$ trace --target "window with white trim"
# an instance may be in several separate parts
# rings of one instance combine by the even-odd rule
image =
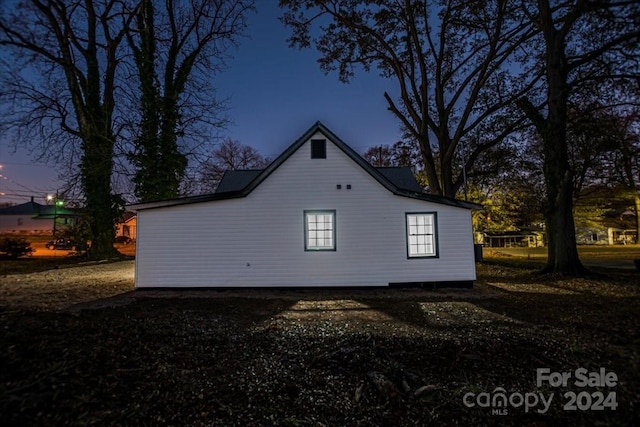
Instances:
[[[407,242],[407,253],[409,258],[420,257],[437,257],[436,213],[406,213]]]
[[[304,211],[305,227],[305,250],[310,251],[335,251],[336,247],[335,210],[321,211]]]

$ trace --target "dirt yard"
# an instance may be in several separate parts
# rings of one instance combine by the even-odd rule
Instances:
[[[2,425],[87,425],[301,426],[516,425],[544,426],[565,425],[640,425],[640,286],[638,273],[624,272],[597,279],[568,279],[535,275],[532,271],[492,264],[479,264],[479,280],[474,290],[451,291],[395,290],[341,290],[133,291],[133,261],[52,270],[30,274],[0,276],[0,416]],[[615,374],[616,384],[579,386],[579,367],[590,375]],[[570,373],[567,383],[554,386],[548,381],[537,384],[537,368],[548,368],[550,373]],[[572,410],[571,393],[579,397]],[[509,397],[503,407],[500,395]]]

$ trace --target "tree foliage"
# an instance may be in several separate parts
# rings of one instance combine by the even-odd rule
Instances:
[[[131,151],[129,159],[138,170],[135,177],[136,193],[143,200],[176,196],[190,153],[186,144],[182,145],[180,137],[204,122],[202,132],[211,137],[211,127],[219,126],[220,105],[212,93],[211,74],[223,65],[228,50],[245,27],[244,17],[252,8],[253,0],[196,0],[158,3],[142,0],[23,0],[4,5],[0,19],[0,44],[9,53],[9,59],[2,62],[2,130],[9,131],[29,149],[39,143],[42,154],[58,162],[65,160],[75,172],[64,174],[69,183],[79,182],[89,224],[92,244],[91,257],[101,258],[113,255],[114,225],[124,200],[113,192],[115,158],[126,151]],[[139,131],[131,128],[140,107]],[[133,148],[128,150],[127,141],[133,141]]]
[[[636,236],[636,243],[640,235],[640,123],[637,112],[632,109],[621,110],[613,108],[604,108],[586,116],[584,124],[589,130],[587,141],[579,140],[575,142],[571,125],[569,129],[570,152],[572,167],[576,172],[574,180],[578,182],[574,186],[576,192],[574,198],[579,205],[585,197],[594,201],[593,192],[603,195],[600,203],[608,208],[615,199],[622,210],[634,213]],[[579,152],[574,151],[577,144]],[[604,196],[607,191],[609,196]]]
[[[15,259],[24,256],[30,256],[34,251],[30,244],[25,237],[11,237],[7,236],[0,239],[0,258]]]
[[[133,149],[129,156],[136,169],[134,179],[136,196],[141,201],[164,199],[177,197],[188,162],[188,152],[178,144],[182,136],[194,137],[190,129],[196,122],[218,127],[224,122],[221,114],[223,107],[215,98],[211,85],[211,76],[224,65],[224,60],[230,47],[235,44],[246,26],[246,16],[253,8],[253,0],[191,0],[183,2],[169,1],[154,4],[151,0],[141,0],[132,30],[128,34],[129,45],[133,52],[140,85],[140,121]]]
[[[10,51],[12,64],[4,64],[7,74],[3,82],[3,97],[13,107],[5,121],[11,129],[26,127],[48,139],[47,143],[59,150],[67,145],[75,145],[80,154],[79,164],[80,178],[91,229],[93,257],[113,256],[114,223],[118,212],[118,200],[112,194],[111,187],[116,129],[114,115],[116,111],[117,72],[121,59],[121,46],[130,17],[126,12],[126,5],[120,0],[61,1],[57,0],[24,0],[10,13],[3,13],[0,19],[0,44]]]
[[[541,34],[539,63],[545,76],[545,91],[538,99],[526,97],[520,101],[520,106],[534,125],[543,143],[543,167],[546,191],[546,203],[545,214],[548,239],[548,256],[547,271],[579,276],[585,273],[577,252],[573,211],[573,195],[574,173],[569,160],[569,148],[567,127],[570,101],[580,88],[588,87],[589,83],[608,84],[619,84],[637,78],[637,60],[640,56],[639,44],[640,36],[640,6],[637,2],[625,1],[615,2],[582,0],[553,2],[548,0],[537,0],[523,4],[523,8]]]
[[[520,13],[519,2],[498,0],[483,2],[452,1],[392,0],[310,0],[302,2],[294,0],[280,0],[280,6],[287,10],[282,21],[292,29],[290,45],[305,48],[314,45],[321,55],[320,66],[325,72],[337,71],[341,80],[347,83],[360,68],[366,71],[376,68],[384,78],[392,78],[398,83],[398,99],[388,93],[384,94],[390,110],[399,120],[408,138],[419,146],[430,192],[454,197],[464,182],[463,170],[468,174],[481,174],[483,170],[474,166],[483,163],[485,155],[495,150],[509,134],[521,125],[520,114],[513,107],[513,101],[527,92],[536,82],[535,76],[527,72],[514,76],[510,64],[524,43],[531,39],[535,30]],[[320,34],[314,37],[314,24],[320,25]]]

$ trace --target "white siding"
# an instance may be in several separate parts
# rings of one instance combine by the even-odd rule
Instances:
[[[53,229],[53,220],[35,219],[30,215],[0,215],[0,233],[40,234],[51,234]]]
[[[306,143],[245,198],[183,205],[139,211],[136,268],[136,287],[142,287],[349,286],[386,286],[391,282],[462,281],[475,280],[475,271],[470,210],[393,195],[327,139],[327,159],[310,159],[310,143]],[[438,258],[407,258],[405,212],[437,212]],[[308,252],[304,250],[303,210],[336,210],[336,251]],[[341,190],[336,189],[337,184],[343,185]]]

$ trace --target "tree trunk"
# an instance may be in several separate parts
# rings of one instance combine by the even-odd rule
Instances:
[[[180,184],[184,175],[188,163],[186,156],[180,152],[177,141],[177,136],[176,132],[179,121],[179,109],[178,100],[179,94],[173,93],[168,96],[166,94],[162,100],[162,121],[159,138],[162,167],[164,172],[162,190],[161,194],[162,198],[171,198],[179,196]]]
[[[86,207],[92,239],[92,243],[89,255],[91,259],[102,259],[116,256],[117,252],[113,246],[115,235],[114,223],[117,213],[117,207],[112,196],[110,183],[113,164],[113,140],[107,136],[94,133],[84,139],[84,154],[81,169],[83,188],[86,199]]]
[[[542,138],[544,158],[543,168],[547,193],[545,216],[547,227],[548,245],[548,260],[544,271],[582,277],[586,272],[578,256],[573,213],[573,179],[571,167],[568,160],[567,127],[567,110],[569,87],[567,83],[568,67],[565,49],[565,42],[563,33],[555,28],[551,10],[547,1],[539,0],[540,16],[540,25],[545,37],[546,51],[547,99],[547,118],[534,121]]]
[[[635,215],[636,223],[636,237],[635,242],[636,244],[640,244],[640,194],[639,195],[636,190],[636,192],[634,198]]]

